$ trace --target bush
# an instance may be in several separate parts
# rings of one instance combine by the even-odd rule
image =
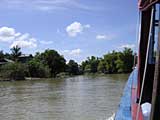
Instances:
[[[6,64],[1,66],[0,72],[0,76],[4,79],[11,80],[25,80],[25,72],[26,68],[25,65],[24,65],[20,63],[8,63]]]
[[[27,76],[32,77],[36,77],[43,78],[50,77],[50,72],[49,68],[41,63],[41,62],[34,59],[28,62],[28,71],[29,75]]]

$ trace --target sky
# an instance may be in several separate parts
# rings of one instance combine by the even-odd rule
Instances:
[[[119,2],[118,0],[54,0],[0,0],[0,50],[2,50],[9,53],[11,48],[17,45],[21,47],[22,52],[25,54],[33,54],[33,55],[37,52],[42,52],[46,49],[53,49],[57,51],[64,56],[67,61],[73,59],[79,63],[84,60],[89,56],[94,56],[101,57],[105,54],[113,50],[123,50],[124,47],[129,47],[135,50],[137,46],[136,33],[137,35],[137,25],[138,15],[137,0],[124,0]]]

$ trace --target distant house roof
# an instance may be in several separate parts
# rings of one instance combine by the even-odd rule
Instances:
[[[14,61],[6,58],[0,60],[0,65],[2,65],[8,63],[14,63]]]
[[[22,55],[18,57],[30,57],[32,55],[22,54]]]
[[[29,61],[34,57],[31,55],[21,54],[23,55],[19,56],[18,61],[22,63],[25,63]]]

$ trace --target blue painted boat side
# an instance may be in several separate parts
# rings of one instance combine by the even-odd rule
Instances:
[[[132,84],[136,86],[137,84],[137,80],[138,72],[136,68],[130,75],[124,89],[123,93],[119,106],[118,110],[115,116],[115,120],[132,120],[131,111],[131,96]]]

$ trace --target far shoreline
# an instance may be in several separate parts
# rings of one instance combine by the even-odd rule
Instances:
[[[76,75],[70,75],[60,76],[54,77],[42,78],[38,77],[40,78],[36,77],[25,77],[25,79],[19,80],[13,80],[0,78],[0,82],[14,82],[17,81],[15,82],[20,81],[36,81],[41,80],[39,81],[44,80],[46,80],[44,79],[49,80],[60,79],[69,78],[81,76],[98,76],[96,77],[100,76],[115,75],[119,75],[128,74],[128,75],[132,72],[126,72],[124,73],[106,73],[108,74],[100,73],[87,73]]]

